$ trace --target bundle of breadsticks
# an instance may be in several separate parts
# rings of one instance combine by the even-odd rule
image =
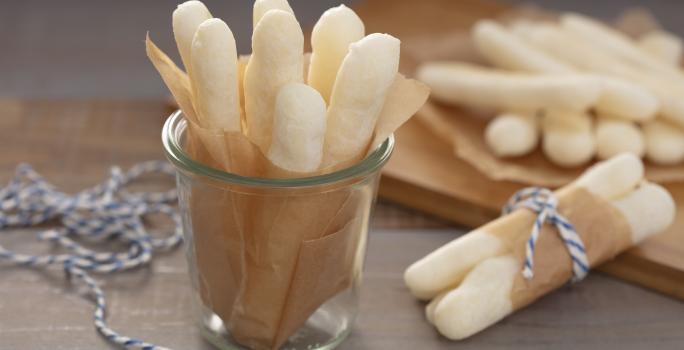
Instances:
[[[606,159],[626,151],[661,165],[679,164],[684,159],[684,72],[680,67],[683,41],[669,33],[656,29],[638,38],[632,38],[596,20],[577,14],[562,14],[557,21],[539,21],[519,19],[505,25],[492,20],[480,20],[472,29],[471,38],[478,52],[492,67],[479,66],[456,61],[428,62],[418,68],[417,77],[432,87],[434,98],[445,103],[495,111],[497,115],[488,124],[484,132],[485,142],[497,157],[515,157],[530,154],[541,142],[541,149],[549,160],[562,167],[576,167],[587,163],[594,158]]]
[[[544,225],[534,246],[534,274],[530,280],[523,276],[523,267],[526,262],[526,249],[536,214],[526,208],[520,208],[446,244],[410,266],[405,273],[405,282],[416,297],[423,300],[432,300],[426,307],[426,318],[445,336],[452,339],[464,339],[484,329],[568,282],[573,274],[573,261],[564,241],[550,224]],[[558,200],[558,210],[574,227],[581,238],[590,268],[594,267],[652,235],[663,231],[672,223],[675,213],[675,204],[670,194],[662,186],[644,181],[644,169],[641,160],[632,154],[622,154],[594,165],[572,183],[556,191],[555,196]]]
[[[342,5],[326,11],[315,25],[311,38],[313,53],[304,54],[304,34],[287,0],[257,0],[254,4],[251,56],[238,56],[234,37],[228,25],[212,15],[201,1],[187,1],[173,12],[173,30],[185,73],[147,37],[147,54],[180,107],[186,121],[185,150],[194,160],[237,175],[261,178],[302,178],[332,172],[353,165],[375,150],[426,101],[430,89],[422,84],[398,74],[400,41],[390,35],[377,33],[366,35],[363,22],[352,10]],[[325,188],[273,189],[242,187],[227,182],[192,186],[188,206],[193,235],[189,248],[196,263],[196,285],[204,306],[219,316],[234,339],[245,346],[256,349],[279,349],[321,304],[349,287],[357,271],[359,245],[374,193],[348,183],[362,180],[350,179],[344,183],[323,184]]]

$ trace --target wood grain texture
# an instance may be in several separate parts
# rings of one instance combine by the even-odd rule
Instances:
[[[404,286],[402,278],[404,269],[414,261],[459,235],[463,230],[379,230],[383,227],[400,227],[408,222],[414,225],[430,225],[429,221],[401,219],[416,214],[395,208],[389,210],[383,205],[377,209],[370,240],[361,298],[360,314],[349,339],[340,346],[342,350],[493,349],[520,347],[535,349],[576,349],[578,345],[587,349],[640,349],[654,345],[660,349],[677,349],[684,341],[684,303],[598,274],[577,285],[561,289],[482,333],[462,342],[451,342],[438,335],[424,319],[424,304],[415,300]],[[159,133],[163,120],[170,112],[163,101],[25,101],[7,100],[0,103],[0,184],[8,180],[19,161],[28,162],[63,191],[75,191],[96,183],[104,178],[109,167],[116,164],[127,167],[139,161],[163,158]],[[93,306],[80,286],[66,282],[61,271],[39,271],[0,265],[0,350],[67,350],[114,349],[98,336],[91,323]],[[108,297],[111,325],[122,332],[177,349],[190,350],[210,350],[210,345],[202,340],[193,321],[190,288],[183,251],[179,250],[161,255],[148,267],[110,276],[98,276]],[[33,239],[27,231],[2,232],[0,242],[10,248],[33,253],[47,252],[49,248]]]

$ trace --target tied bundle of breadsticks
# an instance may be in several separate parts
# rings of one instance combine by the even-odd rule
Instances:
[[[186,120],[185,151],[196,161],[237,175],[261,178],[301,178],[333,172],[353,165],[375,150],[425,102],[430,90],[424,85],[398,74],[400,41],[387,34],[365,34],[363,22],[351,9],[341,6],[326,11],[315,26],[311,38],[313,53],[305,56],[303,32],[287,0],[257,0],[254,4],[251,56],[238,56],[234,37],[227,24],[217,18],[198,0],[180,4],[173,14],[173,31],[185,72],[179,68],[147,37],[147,54],[180,107]],[[256,349],[279,349],[321,304],[349,287],[357,268],[359,244],[374,193],[333,184],[324,189],[316,188],[298,190],[249,188],[223,183],[192,187],[188,207],[194,236],[189,244],[197,264],[197,284],[203,304],[221,318],[234,339],[245,346]]]
[[[563,14],[555,21],[519,19],[505,25],[491,20],[481,20],[472,28],[471,39],[477,51],[493,68],[453,61],[428,62],[419,67],[417,76],[432,88],[434,98],[446,103],[495,111],[498,115],[489,122],[484,132],[484,139],[492,153],[501,158],[522,156],[532,152],[540,142],[545,156],[556,165],[567,168],[585,164],[594,158],[606,159],[623,152],[628,152],[660,165],[680,164],[684,158],[684,72],[681,68],[682,44],[681,39],[661,30],[653,30],[635,39],[591,18],[576,14]]]
[[[594,165],[572,183],[556,191],[553,196],[558,200],[557,210],[567,222],[557,221],[557,217],[542,226],[536,241],[530,243],[530,236],[538,214],[525,207],[517,209],[443,246],[412,265],[405,272],[405,282],[417,298],[431,301],[426,308],[427,319],[445,336],[452,339],[462,339],[475,334],[568,282],[577,270],[577,266],[595,267],[648,237],[666,229],[674,220],[675,204],[667,190],[656,184],[645,181],[643,165],[640,159],[631,154],[622,154]],[[556,230],[557,223],[566,228],[571,225],[582,240],[574,240]],[[575,257],[578,250],[584,250],[586,261]],[[528,256],[528,245],[532,245],[533,256]]]

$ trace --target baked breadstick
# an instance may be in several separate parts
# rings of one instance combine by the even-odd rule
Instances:
[[[192,73],[190,77],[195,99],[195,107],[201,123],[210,128],[222,129],[228,131],[237,132],[241,130],[240,103],[239,98],[237,64],[237,54],[235,40],[231,31],[225,22],[217,18],[213,18],[204,21],[198,28],[193,39],[190,59]]]
[[[371,140],[375,124],[384,104],[386,95],[398,72],[400,41],[392,36],[385,34],[373,33],[351,45],[348,53],[341,64],[333,89],[327,114],[328,125],[325,140],[325,146],[323,166],[326,167],[345,162],[363,155]]]
[[[677,67],[681,65],[683,47],[682,40],[673,34],[660,30],[656,30],[648,33],[639,38],[637,44],[641,50],[662,61],[663,63]]]
[[[172,17],[172,24],[174,36],[181,59],[186,70],[190,75],[191,63],[190,59],[192,43],[195,33],[200,24],[206,20],[213,17],[205,5],[201,1],[195,0],[191,0],[178,5],[174,11]]]
[[[621,153],[631,153],[637,156],[642,157],[645,151],[644,136],[638,126],[631,122],[627,121],[603,117],[598,117],[596,123],[595,135],[596,141],[596,154],[599,159],[607,159],[612,157]]]
[[[496,237],[484,231],[477,229],[439,248],[420,260],[411,265],[404,273],[404,280],[413,295],[417,298],[423,300],[428,300],[433,298],[450,287],[454,287],[460,283],[471,268],[487,258],[498,255],[504,248],[503,243]]]
[[[319,93],[313,88],[301,83],[291,83],[282,87],[276,98],[272,142],[268,154],[269,160],[279,167],[289,171],[298,172],[311,172],[317,170],[321,164],[326,124],[326,108],[325,103]]]
[[[642,181],[644,174],[643,163],[632,154],[623,154],[593,166],[574,182],[574,186],[583,188],[596,195],[605,199],[611,199],[614,206],[621,207],[621,211],[628,213],[627,217],[632,219],[631,226],[640,228],[632,231],[632,241],[638,243],[650,233],[656,232],[664,228],[672,217],[670,206],[675,207],[668,200],[662,201],[657,197],[665,197],[661,189],[641,189],[635,192],[634,188]],[[414,294],[418,291],[426,294],[434,294],[434,290],[447,290],[461,283],[467,271],[472,270],[476,265],[478,269],[489,271],[487,267],[482,267],[471,260],[465,265],[458,260],[460,256],[469,252],[473,249],[481,249],[489,254],[487,258],[482,258],[478,261],[484,261],[504,253],[505,247],[499,239],[483,230],[478,229],[451,242],[410,266],[405,275],[405,281]],[[644,207],[634,203],[644,199],[655,200],[657,220],[642,219],[642,214],[633,209]],[[430,323],[434,323],[434,313],[437,306],[449,292],[443,291],[426,307],[426,316]],[[491,321],[481,320],[459,326],[460,333],[470,334],[477,331],[471,328]],[[513,263],[509,256],[487,262],[486,266],[491,264],[505,268],[512,267]],[[465,242],[473,235],[489,235],[489,241],[481,240],[481,248]],[[430,276],[433,270],[439,273],[438,278],[452,278],[444,280],[415,279],[416,276]],[[501,284],[482,289],[490,296],[497,291]],[[501,281],[505,290],[510,291],[510,288],[505,288],[511,281],[505,279]],[[468,288],[464,281],[458,288],[466,287],[460,293],[464,293]],[[641,221],[647,223],[644,228],[639,226]],[[454,266],[453,270],[449,271],[449,266]],[[494,309],[502,309],[499,304]],[[648,209],[646,215],[652,215]],[[509,277],[515,276],[505,274]]]
[[[594,108],[601,113],[631,120],[646,120],[654,117],[660,107],[658,100],[650,91],[634,83],[623,79],[607,76],[603,74],[593,74],[595,78],[599,80],[602,87],[602,92]],[[523,41],[528,40],[545,42],[544,35],[549,35],[549,31],[553,32],[553,28],[548,25],[525,22],[517,22],[513,29],[517,39]],[[533,71],[544,73],[553,73],[547,69],[548,65],[536,64],[528,67]],[[545,60],[562,64],[561,60],[551,55],[547,55]],[[530,51],[541,51],[539,47],[528,45]],[[572,71],[578,71],[571,67]]]
[[[589,115],[581,113],[557,110],[548,110],[545,114],[542,123],[542,149],[545,155],[555,164],[564,167],[574,167],[588,162],[595,154],[596,146],[592,128],[592,121]]]
[[[596,75],[597,79],[602,83],[603,91],[595,107],[596,111],[603,114],[628,120],[639,121],[649,120],[654,118],[660,109],[660,103],[656,96],[648,90],[639,85],[623,79],[606,76]]]
[[[582,15],[569,13],[562,16],[560,22],[562,27],[570,32],[574,33],[583,38],[597,50],[601,50],[620,58],[626,60],[634,65],[665,75],[669,75],[673,74],[682,76],[682,74],[678,69],[666,64],[640,50],[628,36],[600,22],[588,17]]]
[[[684,131],[680,128],[660,120],[654,120],[642,124],[642,128],[645,140],[646,156],[647,159],[657,164],[668,165],[677,164],[684,160]]]
[[[494,108],[500,110],[511,110],[534,111],[547,108],[583,111],[595,104],[601,93],[600,83],[595,79],[585,76],[563,75],[536,75],[524,73],[517,73],[480,67],[463,63],[451,62],[434,62],[421,65],[416,73],[418,78],[432,88],[432,96],[444,102],[459,105],[482,108]]]
[[[412,264],[404,273],[404,280],[413,295],[422,300],[428,300],[460,284],[471,269],[483,261],[501,254],[507,249],[503,241],[479,227],[473,231],[450,242]],[[606,198],[618,198],[632,191],[643,178],[644,170],[641,160],[632,154],[624,154],[603,162],[598,163],[586,171],[575,183],[579,187],[585,188],[594,194]],[[519,273],[520,269],[515,270]]]
[[[364,24],[354,11],[343,5],[325,11],[314,27],[311,36],[312,52],[308,76],[308,84],[318,90],[328,104],[335,79],[340,66],[349,49],[349,45],[363,38],[365,34]]]
[[[253,7],[253,30],[256,29],[258,23],[265,14],[270,10],[281,10],[285,11],[294,15],[294,12],[290,6],[287,0],[255,0]]]
[[[500,68],[519,71],[546,73],[571,73],[575,71],[572,67],[551,57],[545,53],[532,47],[500,25],[491,20],[479,20],[473,28],[472,36],[479,53],[485,57],[489,62]]]
[[[281,87],[289,83],[301,83],[303,79],[303,35],[300,25],[291,13],[280,10],[270,10],[263,17],[255,28],[252,39],[252,55],[246,68],[244,79],[245,109],[246,117],[247,135],[250,140],[261,148],[265,154],[268,150],[271,142],[274,108],[276,96]]]
[[[664,95],[669,100],[662,102],[664,110],[663,114],[669,119],[682,125],[681,116],[673,117],[671,109],[674,109],[677,113],[681,113],[681,94],[684,94],[684,73],[679,67],[666,64],[639,49],[637,45],[627,36],[599,22],[584,16],[573,14],[569,14],[562,17],[561,24],[564,29],[580,38],[584,38],[587,43],[596,50],[605,52],[618,59],[630,63],[640,77],[639,83],[645,85],[655,93]]]
[[[434,324],[433,315],[434,317],[434,311],[437,306],[448,292],[445,292],[438,295],[428,303],[428,304],[425,308],[425,314],[426,318],[430,324]]]
[[[456,288],[446,293],[437,305],[433,306],[432,317],[433,324],[441,334],[450,339],[457,340],[463,339],[480,331],[502,319],[514,310],[509,296],[516,276],[520,274],[522,266],[513,255],[502,255],[489,258],[476,265],[466,276],[462,283]]]
[[[596,163],[589,168],[573,182],[574,184],[588,190],[592,193],[603,198],[611,199],[623,197],[633,190],[644,177],[645,169],[642,160],[633,154],[625,153],[616,156],[608,160]]]
[[[538,126],[535,113],[505,113],[499,115],[489,122],[485,130],[485,141],[494,154],[500,157],[513,157],[527,154],[535,148],[538,142],[539,134]]]
[[[622,61],[597,50],[582,40],[571,34],[549,25],[536,26],[535,30],[528,29],[524,33],[528,42],[559,59],[563,60],[581,69],[624,79],[648,89],[659,100],[660,112],[663,117],[680,125],[684,125],[684,103],[678,94],[684,91],[676,84],[640,71]],[[623,102],[629,99],[622,99]]]
[[[624,196],[611,200],[611,204],[618,209],[629,224],[631,231],[631,236],[633,244],[638,244],[642,242],[651,235],[664,231],[673,221],[675,216],[676,206],[673,199],[666,189],[656,184],[648,182],[644,180],[636,190]]]

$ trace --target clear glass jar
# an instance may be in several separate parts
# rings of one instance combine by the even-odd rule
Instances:
[[[164,126],[162,137],[167,157],[177,168],[177,185],[183,222],[186,251],[198,318],[203,335],[220,349],[332,349],[342,342],[349,332],[356,315],[370,217],[373,209],[381,169],[391,155],[394,143],[391,137],[365,159],[353,166],[330,174],[297,179],[270,179],[245,177],[215,169],[196,162],[185,151],[186,122],[180,111],[169,116]]]

